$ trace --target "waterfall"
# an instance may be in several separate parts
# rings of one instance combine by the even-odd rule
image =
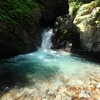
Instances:
[[[82,57],[81,56],[68,53],[58,50],[54,50],[50,49],[51,45],[52,45],[51,41],[51,37],[53,33],[53,30],[51,29],[45,29],[43,33],[42,34],[42,41],[41,46],[37,51],[26,54],[22,54],[9,59],[5,59],[0,61],[0,100],[3,98],[2,100],[13,100],[12,94],[13,95],[15,96],[13,97],[17,99],[15,100],[19,100],[19,98],[23,98],[24,95],[26,95],[26,90],[28,94],[29,93],[30,93],[29,97],[27,96],[26,98],[30,98],[30,96],[33,97],[33,91],[34,93],[34,98],[38,98],[39,97],[43,100],[42,98],[47,98],[44,100],[51,100],[51,97],[47,96],[49,95],[45,93],[49,90],[53,93],[57,94],[55,91],[60,87],[64,87],[64,91],[65,90],[67,85],[68,85],[68,91],[71,87],[75,86],[75,88],[79,88],[80,87],[85,88],[83,87],[87,86],[86,88],[90,87],[92,85],[93,86],[95,85],[94,80],[95,78],[99,79],[100,75],[100,63],[95,63],[91,61],[90,60],[90,59]],[[55,100],[62,100],[58,94],[57,96],[57,98],[52,98]],[[85,93],[87,94],[81,94],[87,96],[88,90],[86,91],[81,90]],[[93,79],[93,85],[91,82],[91,74]],[[70,100],[71,97],[68,97],[64,98]],[[88,84],[89,83],[91,83],[91,85]],[[62,93],[62,95],[66,95],[64,94]],[[20,96],[18,96],[16,95],[18,94]],[[80,91],[79,89],[78,93]],[[15,91],[15,92],[13,93],[13,91]],[[11,96],[8,95],[11,94]],[[97,85],[99,84],[98,82]],[[14,94],[15,93],[18,93],[16,94]]]
[[[40,49],[45,50],[50,49],[50,48],[52,45],[51,41],[51,37],[53,34],[53,29],[48,29],[44,30],[44,32],[42,34],[42,41]]]

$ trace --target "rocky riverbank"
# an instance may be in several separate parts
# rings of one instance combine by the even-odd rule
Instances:
[[[93,71],[88,68],[87,67],[86,74],[87,75],[78,75],[78,77],[72,76],[74,77],[65,76],[61,74],[62,75],[55,75],[52,79],[48,80],[39,80],[34,78],[34,77],[30,75],[26,76],[31,78],[30,83],[28,83],[21,87],[18,87],[16,86],[8,91],[4,92],[1,92],[2,95],[0,100],[99,100],[100,98],[100,76],[99,71],[97,73]],[[95,69],[100,70],[99,68],[97,68]]]

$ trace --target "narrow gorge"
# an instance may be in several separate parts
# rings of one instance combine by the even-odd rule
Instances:
[[[12,0],[7,0],[5,1],[1,0],[0,3],[0,62],[0,100],[100,100],[100,4],[99,0],[67,0]]]

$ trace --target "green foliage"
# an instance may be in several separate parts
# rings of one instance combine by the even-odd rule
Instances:
[[[75,14],[81,5],[83,3],[79,0],[74,1],[76,0],[72,0],[70,3],[71,10],[70,15],[71,13],[71,16],[75,15]]]
[[[30,9],[33,7],[38,7],[39,6],[37,2],[34,0],[35,1],[31,0],[7,0],[3,1],[5,0],[0,0],[0,18],[1,20],[5,20],[6,22],[10,22],[14,24],[19,24],[22,20],[24,17],[29,16],[30,12]]]
[[[100,0],[72,0],[68,3],[70,3],[71,10],[71,14],[72,16],[76,14],[77,10],[79,9],[82,4],[86,4],[87,2],[87,4],[91,2],[94,2],[90,4],[91,7],[90,8],[94,7],[94,5],[91,4],[95,4],[96,7],[98,4],[100,7]]]

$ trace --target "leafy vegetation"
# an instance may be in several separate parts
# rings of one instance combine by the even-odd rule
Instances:
[[[69,10],[71,11],[69,11],[71,16],[73,16],[77,11],[81,5],[83,3],[79,0],[74,1],[76,0],[74,0],[71,0],[71,2],[69,2],[70,8]]]
[[[38,7],[39,6],[37,2],[35,1],[37,0],[0,0],[0,20],[6,20],[4,21],[9,22],[15,24],[19,24],[22,20],[24,17],[29,16],[30,12],[30,9],[34,7]]]
[[[70,15],[73,15],[71,16],[75,15],[75,14],[79,8],[82,4],[91,3],[89,2],[95,1],[91,4],[95,3],[95,6],[97,6],[100,1],[98,0],[70,0],[69,5],[70,3],[70,9],[71,7],[70,11]],[[91,6],[92,8],[92,5]]]

